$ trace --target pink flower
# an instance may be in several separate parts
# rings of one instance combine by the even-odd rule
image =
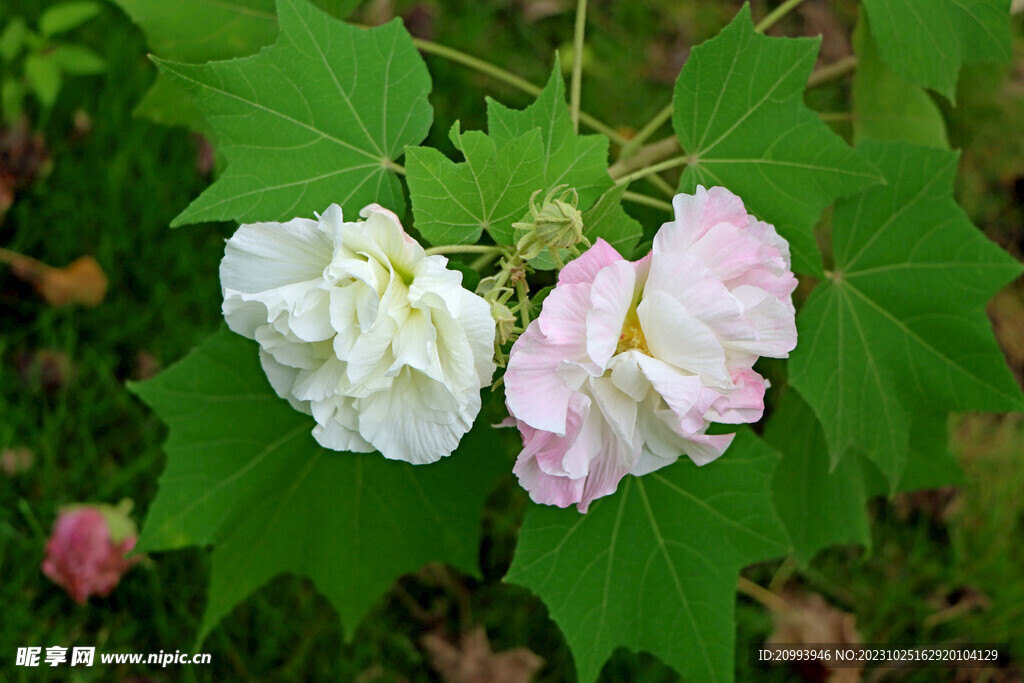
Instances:
[[[91,595],[107,596],[113,591],[120,579],[141,558],[137,557],[125,557],[135,546],[137,535],[134,523],[127,517],[130,501],[117,507],[105,505],[96,506],[82,505],[67,507],[60,512],[47,546],[42,568],[44,574],[67,591],[76,602],[84,605]]]
[[[797,283],[791,271],[788,245],[771,226],[748,215],[740,199],[724,188],[697,188],[696,194],[674,197],[675,221],[664,224],[655,236],[652,252],[637,262],[627,261],[602,239],[560,272],[558,284],[544,302],[542,312],[513,346],[505,378],[507,405],[522,434],[524,447],[513,470],[534,501],[564,507],[574,504],[584,513],[593,499],[613,493],[625,474],[642,475],[673,463],[683,452],[700,466],[720,457],[734,436],[705,434],[711,422],[735,424],[758,421],[762,414],[766,381],[751,367],[760,356],[785,357],[797,344],[791,294]]]

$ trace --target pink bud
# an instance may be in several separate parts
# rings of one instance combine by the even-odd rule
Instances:
[[[42,564],[42,571],[46,576],[65,589],[76,602],[84,605],[92,594],[104,597],[110,594],[130,567],[139,561],[139,557],[125,558],[135,545],[137,537],[134,523],[126,516],[131,502],[126,500],[128,510],[124,503],[119,507],[82,505],[67,507],[60,512],[51,536],[47,543],[46,556]]]

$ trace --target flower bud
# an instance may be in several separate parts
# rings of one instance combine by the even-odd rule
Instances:
[[[57,584],[63,587],[76,602],[83,605],[93,593],[102,597],[111,593],[124,573],[139,561],[139,557],[125,558],[136,543],[137,531],[134,523],[128,515],[131,505],[131,501],[124,501],[119,505],[74,505],[61,510],[46,548],[46,556],[42,565],[42,572]]]
[[[557,254],[557,250],[565,248],[571,249],[582,241],[589,246],[589,242],[583,235],[584,224],[582,214],[577,207],[578,197],[576,190],[566,185],[560,185],[551,190],[540,205],[535,204],[540,191],[533,192],[530,202],[531,221],[515,223],[513,227],[523,229],[526,233],[516,247],[525,259],[535,258],[545,248],[552,250],[553,256]]]

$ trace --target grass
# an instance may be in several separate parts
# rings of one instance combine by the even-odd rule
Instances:
[[[195,145],[184,131],[159,127],[130,115],[153,76],[141,35],[116,8],[105,5],[102,16],[79,30],[75,38],[103,53],[111,70],[103,77],[69,79],[44,130],[56,160],[52,175],[19,197],[0,228],[0,245],[60,266],[87,252],[97,258],[112,280],[107,300],[96,309],[49,309],[28,288],[0,269],[0,447],[25,446],[36,455],[33,467],[0,485],[0,679],[37,680],[41,672],[13,668],[14,651],[21,645],[95,645],[100,652],[192,651],[204,600],[208,557],[204,548],[161,554],[128,574],[113,596],[79,607],[39,572],[46,537],[60,507],[72,502],[134,500],[140,521],[153,498],[163,462],[164,427],[123,386],[137,371],[141,351],[169,366],[220,324],[217,268],[230,225],[198,225],[169,231],[168,222],[209,182],[195,170]],[[495,491],[485,523],[482,582],[431,569],[403,579],[359,627],[345,626],[306,580],[277,577],[233,612],[197,650],[214,653],[213,665],[162,673],[142,667],[98,667],[74,672],[78,681],[154,675],[183,680],[434,680],[418,641],[423,630],[485,624],[496,650],[528,646],[548,661],[538,680],[573,680],[571,656],[542,604],[523,590],[501,584],[525,501],[522,491],[508,484]],[[824,594],[833,604],[854,614],[865,641],[915,642],[964,638],[1009,642],[1012,659],[1024,662],[1024,583],[1021,579],[1024,470],[1024,428],[1019,418],[966,416],[956,426],[956,446],[969,476],[958,511],[942,522],[919,513],[902,520],[884,500],[873,503],[874,550],[831,548],[793,576],[794,583]],[[590,26],[583,106],[610,124],[641,126],[669,100],[669,87],[649,79],[652,54],[713,34],[735,11],[725,3],[652,1],[596,5]],[[544,83],[552,52],[564,47],[573,30],[570,12],[531,23],[505,2],[446,1],[436,20],[436,40],[477,54],[485,44],[491,56],[535,83]],[[436,115],[431,143],[447,148],[446,131],[459,118],[465,130],[484,127],[481,91],[516,107],[527,103],[526,96],[432,57]],[[737,607],[739,680],[793,680],[789,669],[753,669],[747,661],[746,643],[762,641],[772,627],[764,608],[742,597]],[[652,657],[619,651],[603,671],[605,680],[673,681],[677,677]],[[48,389],[16,367],[18,357],[45,350],[66,354],[73,369],[60,389]],[[996,180],[979,173],[964,180],[962,192],[981,217],[1006,216]],[[975,111],[990,113],[1000,81],[989,78],[969,95]],[[976,591],[987,597],[989,606],[950,612],[948,598]],[[94,127],[85,137],[72,135],[70,122],[77,108],[89,113]],[[973,131],[973,139],[994,140],[991,130],[1007,121],[1004,102],[1001,115],[983,116],[991,128]],[[814,95],[832,111],[845,93],[838,85]],[[765,584],[780,568],[778,563],[751,568],[750,576]],[[645,224],[658,225],[664,217],[655,209],[636,208]],[[29,0],[14,1],[31,20],[42,10]],[[1009,220],[997,226],[1008,245],[1015,240]],[[956,120],[958,136],[970,138],[970,121]],[[964,168],[984,168],[969,149]],[[613,87],[626,73],[633,89]]]

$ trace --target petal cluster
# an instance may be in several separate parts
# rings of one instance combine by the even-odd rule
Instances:
[[[110,594],[123,576],[140,558],[134,557],[129,559],[125,557],[134,547],[137,539],[134,526],[121,511],[110,506],[92,506],[82,505],[67,508],[60,513],[46,547],[46,555],[42,565],[42,572],[54,582],[63,587],[76,602],[84,605],[91,595],[106,596]]]
[[[427,256],[422,246],[405,233],[396,215],[374,204],[360,212],[365,221],[345,222],[340,208],[334,204],[315,220],[297,218],[285,223],[243,224],[228,242],[220,271],[224,298],[223,311],[230,329],[259,342],[262,365],[275,391],[315,419],[314,438],[328,449],[364,452],[379,451],[386,457],[418,464],[433,462],[452,453],[481,408],[479,391],[493,376],[494,323],[487,302],[461,286],[461,273],[447,269],[445,256]]]
[[[697,188],[695,195],[677,195],[674,200],[675,220],[664,224],[655,236],[651,253],[632,263],[601,240],[562,270],[556,287],[544,301],[542,312],[513,346],[505,378],[507,404],[522,434],[524,447],[513,470],[534,501],[564,507],[575,503],[583,513],[594,499],[612,493],[626,474],[641,475],[668,465],[684,453],[700,466],[723,454],[733,435],[707,435],[711,422],[737,424],[757,421],[762,415],[766,381],[751,367],[760,356],[786,357],[797,342],[791,294],[797,283],[791,271],[788,245],[771,226],[748,215],[740,199],[724,188]]]

